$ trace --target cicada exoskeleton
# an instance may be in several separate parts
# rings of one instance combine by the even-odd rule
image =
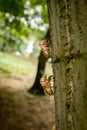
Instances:
[[[45,39],[41,41],[40,46],[43,53],[45,57],[50,58],[51,58],[51,42],[47,39]]]
[[[51,82],[53,77],[51,76],[48,77],[46,75],[42,76],[42,78],[40,79],[40,83],[43,88],[45,93],[49,95],[54,95],[54,92],[52,82]]]

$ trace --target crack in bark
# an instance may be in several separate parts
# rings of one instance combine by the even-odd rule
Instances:
[[[73,95],[73,74],[71,73],[73,66],[73,57],[71,55],[72,46],[71,45],[71,40],[69,28],[70,28],[69,25],[69,14],[68,5],[68,1],[67,0],[63,0],[65,1],[65,5],[66,19],[66,27],[67,41],[67,50],[65,56],[66,54],[66,61],[68,57],[68,63],[67,61],[68,68],[68,72],[66,69],[67,80],[67,84],[68,88],[66,97],[67,97],[66,101],[67,99],[67,106],[66,104],[67,108],[68,111],[67,112],[67,116],[68,120],[67,118],[68,123],[67,121],[68,125],[67,123],[69,129],[70,128],[73,130],[74,129],[73,122],[72,109],[71,111],[72,107]]]
[[[66,55],[67,54],[63,55],[58,56],[60,57],[56,56],[54,57],[56,58],[52,59],[52,63],[59,63],[63,61],[70,61],[72,59],[80,58],[84,57],[82,58],[87,57],[87,53],[85,52],[86,53],[77,52],[79,51],[75,52],[71,52]]]

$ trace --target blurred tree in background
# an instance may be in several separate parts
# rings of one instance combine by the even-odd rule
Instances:
[[[43,54],[41,50],[38,60],[38,64],[36,77],[35,81],[32,87],[30,87],[32,88],[28,90],[29,92],[37,95],[44,95],[44,92],[42,87],[40,83],[40,79],[43,75],[45,73],[45,69],[46,63],[48,59],[47,59]],[[48,31],[44,38],[46,39],[50,39],[50,34],[49,29]]]
[[[30,56],[36,57],[39,56],[38,61],[38,65],[36,79],[33,86],[29,91],[30,92],[35,94],[39,94],[44,93],[42,88],[39,82],[40,79],[44,73],[46,64],[47,58],[45,58],[40,50],[39,44],[40,42],[43,38],[47,38],[49,37],[48,28],[49,28],[48,23],[48,16],[47,9],[46,0],[39,1],[33,0],[21,0],[23,1],[15,0],[8,0],[10,1],[4,0],[2,1],[0,0],[0,50],[6,52],[18,52],[23,55],[29,56],[29,52],[30,54],[31,52]],[[40,52],[40,56],[39,54]]]

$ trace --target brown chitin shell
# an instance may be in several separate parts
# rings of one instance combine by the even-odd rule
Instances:
[[[49,40],[47,39],[45,39],[41,41],[40,46],[43,53],[45,57],[50,58],[51,58],[50,46],[51,44]]]
[[[44,76],[42,76],[41,80],[40,78],[40,83],[44,90],[46,94],[50,95],[54,95],[53,86],[52,88],[51,79],[52,76],[47,77],[46,75]]]

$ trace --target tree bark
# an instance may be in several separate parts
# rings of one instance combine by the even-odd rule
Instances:
[[[50,26],[51,32],[50,30],[51,35],[52,47],[53,60],[52,58],[53,64],[54,84],[54,93],[55,104],[56,122],[57,130],[87,130],[87,4],[86,0],[71,0],[73,1],[67,0],[48,0],[48,9]]]
[[[40,95],[44,95],[44,91],[40,83],[40,79],[44,73],[47,60],[48,60],[43,54],[41,50],[38,61],[38,64],[37,73],[35,81],[32,87],[30,87],[32,88],[27,91],[33,94]],[[44,39],[49,39],[49,36],[50,38],[49,29]]]

